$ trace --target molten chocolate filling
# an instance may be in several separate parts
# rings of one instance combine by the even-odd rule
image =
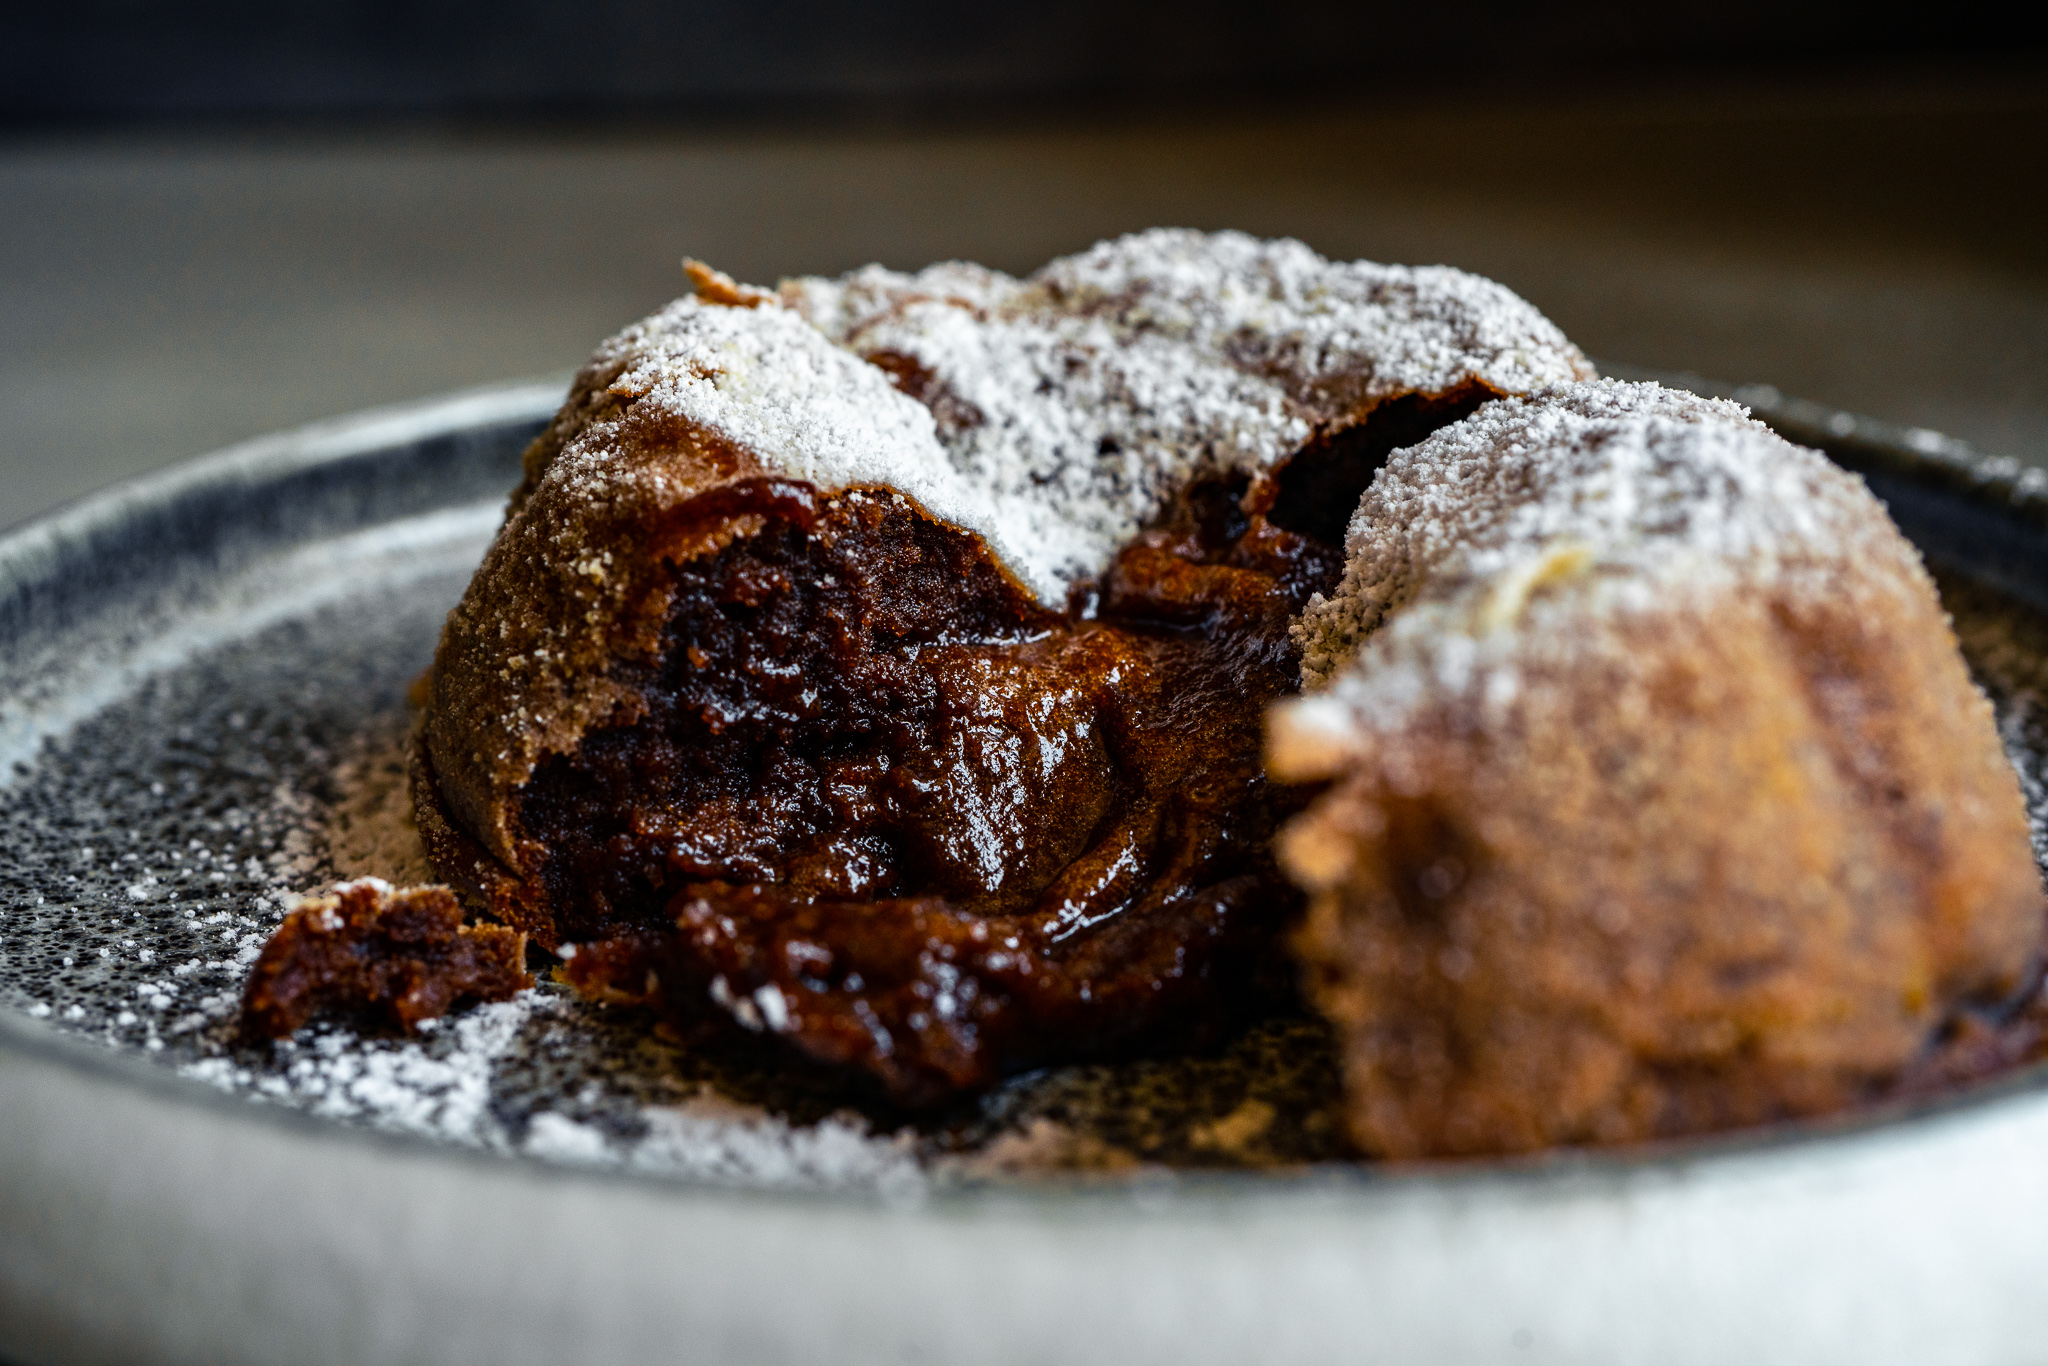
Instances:
[[[1128,544],[1102,579],[1058,614],[1036,606],[971,534],[932,520],[886,489],[822,495],[804,483],[758,478],[710,493],[692,509],[760,527],[705,558],[678,564],[658,664],[617,666],[642,706],[633,722],[587,733],[574,753],[546,759],[519,793],[515,826],[532,872],[508,908],[544,943],[565,945],[569,980],[591,995],[642,1002],[692,1022],[714,1005],[747,1027],[776,1032],[813,1058],[873,1074],[902,1102],[925,1103],[1031,1065],[1103,1055],[1234,1023],[1276,964],[1275,940],[1299,902],[1267,853],[1272,832],[1304,795],[1267,784],[1259,762],[1265,706],[1297,683],[1287,626],[1312,593],[1335,586],[1344,520],[1387,450],[1464,415],[1481,396],[1390,403],[1367,424],[1297,455],[1277,477],[1201,483],[1185,491],[1164,523]]]

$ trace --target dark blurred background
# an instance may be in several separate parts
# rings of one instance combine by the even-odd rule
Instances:
[[[1257,93],[1360,95],[1389,80],[1411,88],[1459,84],[1580,85],[1622,70],[2006,51],[2040,37],[2014,28],[2038,19],[1969,9],[1732,0],[1651,5],[1610,0],[1568,6],[1471,0],[1455,6],[1285,0],[1254,6],[1207,0],[1040,0],[1034,4],[880,0],[845,6],[794,0],[658,4],[651,0],[506,0],[487,6],[468,0],[183,0],[87,0],[19,7],[0,69],[6,109],[25,118],[305,112],[785,112],[791,102],[819,107],[881,101],[903,106],[1080,100],[1225,99]]]
[[[1299,236],[1328,255],[1456,264],[1503,279],[1602,359],[1750,382],[1962,437],[1987,450],[2048,461],[2048,14],[1753,3],[1432,6],[1184,3],[697,3],[214,3],[0,6],[0,526],[121,477],[284,425],[487,380],[566,371],[603,335],[680,291],[679,256],[699,255],[746,279],[963,256],[1018,272],[1113,233],[1165,222]]]

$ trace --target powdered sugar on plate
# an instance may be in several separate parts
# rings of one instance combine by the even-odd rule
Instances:
[[[351,876],[415,881],[424,869],[402,767],[412,714],[404,699],[469,568],[455,574],[392,588],[367,582],[354,597],[186,660],[52,740],[10,786],[0,874],[0,1004],[85,1041],[145,1058],[249,1102],[470,1150],[691,1180],[790,1190],[840,1189],[910,1199],[933,1183],[1162,1162],[1265,1166],[1338,1157],[1343,1149],[1329,1104],[1335,1065],[1321,1027],[1301,1019],[1261,1026],[1217,1055],[1056,1070],[1020,1078],[962,1110],[917,1120],[870,1107],[755,1037],[665,1038],[646,1016],[591,1004],[549,981],[508,1001],[455,1013],[404,1039],[319,1021],[279,1044],[243,1044],[234,1029],[245,974],[294,897]],[[1196,1141],[1252,1100],[1279,1113],[1265,1144],[1242,1152]]]
[[[277,1044],[245,1044],[235,1033],[242,983],[262,947],[296,896],[353,875],[417,882],[428,868],[412,823],[401,756],[411,718],[402,694],[426,656],[455,583],[377,594],[260,633],[162,674],[50,743],[10,788],[6,871],[0,874],[0,1002],[68,1033],[147,1057],[223,1091],[352,1126],[421,1137],[452,1146],[745,1184],[913,1192],[921,1172],[904,1139],[818,1105],[773,1112],[742,1100],[705,1101],[717,1067],[551,984],[431,1022],[415,1038],[365,1034],[320,1022]]]

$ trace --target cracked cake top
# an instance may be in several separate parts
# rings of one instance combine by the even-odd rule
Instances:
[[[1380,405],[1404,396],[1478,398],[1591,373],[1582,355],[1534,309],[1498,284],[1455,270],[1328,262],[1298,242],[1155,229],[1055,261],[1025,280],[954,262],[907,276],[871,266],[838,280],[788,280],[771,294],[691,263],[696,292],[605,341],[577,376],[563,408],[526,454],[526,477],[470,591],[452,615],[435,665],[442,682],[428,729],[447,792],[462,820],[501,858],[518,863],[500,804],[546,754],[569,752],[586,729],[633,712],[632,690],[612,676],[614,661],[650,655],[667,606],[664,563],[712,552],[749,528],[722,523],[706,495],[744,480],[798,480],[824,495],[875,487],[982,538],[993,558],[1044,606],[1059,608],[1197,476],[1273,470],[1306,444],[1356,426]]]
[[[1160,229],[1127,236],[1055,261],[1023,280],[956,261],[905,274],[873,265],[836,279],[784,280],[777,295],[829,337],[881,366],[930,407],[949,462],[1002,509],[1002,543],[1024,548],[1012,569],[1050,606],[1075,584],[1091,578],[1193,478],[1269,469],[1311,441],[1350,427],[1388,399],[1473,391],[1505,395],[1593,373],[1582,356],[1549,321],[1503,285],[1456,269],[1327,261],[1297,240],[1262,241],[1241,233]]]

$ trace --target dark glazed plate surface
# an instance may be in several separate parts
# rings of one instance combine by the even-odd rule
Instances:
[[[1602,1334],[1578,1319],[1630,1275],[1705,1312],[1692,1276],[1757,1235],[1715,1231],[1756,1184],[1792,1179],[1807,1201],[1766,1201],[1757,1217],[1862,1245],[1817,1204],[1862,1192],[1853,1177],[1816,1196],[1797,1173],[1875,1171],[1854,1209],[1936,1220],[1918,1251],[1867,1251],[1853,1301],[1895,1319],[1915,1302],[1881,1292],[1950,1235],[2041,1265],[2048,1221],[2013,1222],[2048,1197],[2030,1147],[2018,1194],[1994,1215],[1929,1195],[1964,1162],[1979,1180],[2021,1132],[2048,1140],[2048,1105],[2037,1068],[1920,1110],[1653,1152],[1393,1175],[1346,1167],[1280,1177],[1160,1177],[1011,1189],[985,1179],[1057,1136],[1069,1160],[1165,1160],[1219,1168],[1333,1158],[1328,1056],[1313,1025],[1281,1021],[1214,1058],[1063,1071],[1018,1082],[981,1107],[908,1132],[880,1113],[833,1116],[842,1100],[746,1049],[687,1054],[558,994],[474,1013],[413,1044],[320,1031],[275,1056],[232,1047],[225,1027],[245,962],[292,891],[385,866],[405,693],[492,530],[523,446],[560,397],[552,383],[486,390],[276,437],[98,497],[0,541],[0,744],[9,815],[0,875],[0,1087],[22,1083],[0,1107],[0,1211],[40,1229],[0,1255],[0,1332],[0,1347],[83,1361],[88,1340],[155,1354],[169,1308],[82,1327],[96,1313],[66,1301],[59,1266],[121,1264],[123,1229],[160,1225],[178,1246],[207,1247],[191,1197],[233,1190],[234,1177],[204,1165],[223,1143],[271,1147],[314,1172],[369,1163],[389,1191],[418,1180],[453,1210],[494,1183],[569,1202],[532,1257],[553,1266],[609,1203],[637,1201],[635,1217],[703,1222],[735,1207],[803,1231],[876,1219],[910,1241],[902,1255],[956,1261],[970,1224],[1002,1266],[1029,1269],[1042,1290],[1086,1270],[1071,1221],[1121,1220],[1212,1242],[1223,1302],[1194,1304],[1182,1276],[1210,1253],[1130,1247],[1130,1303],[1066,1291],[1105,1348],[1128,1328],[1135,1360],[1177,1343],[1185,1359],[1225,1359],[1266,1316],[1234,1299],[1285,1271],[1300,1315],[1296,1357],[1330,1347],[1352,1314],[1334,1288],[1386,1255],[1420,1281],[1493,1276],[1498,1306],[1465,1325],[1381,1306],[1388,1345],[1483,1360],[1517,1347],[1516,1314],[1586,1360],[1663,1338]],[[1938,570],[1972,663],[1992,693],[2039,820],[2048,729],[2048,478],[1954,445],[1751,389],[1734,392],[1768,422],[1862,474]],[[146,1215],[73,1217],[95,1179],[64,1124],[106,1136],[146,1113],[167,1154],[204,1129],[193,1170],[151,1174]],[[757,1359],[792,1359],[890,1302],[873,1269],[839,1270],[840,1313],[731,1339]],[[1540,1247],[1578,1220],[1616,1269],[1590,1299],[1543,1286]],[[430,1238],[401,1257],[419,1294],[452,1275],[477,1310],[499,1312],[508,1360],[543,1344],[476,1274],[418,1263]],[[1658,1200],[1696,1200],[1709,1212],[1658,1216],[1701,1237],[1690,1272],[1603,1228],[1637,1227]],[[287,1277],[258,1297],[257,1317],[303,1331],[362,1318],[309,1306]],[[767,1271],[719,1299],[678,1298],[631,1321],[733,1313],[775,1285]],[[351,1221],[319,1180],[288,1198],[312,1245]],[[1136,1332],[1149,1275],[1184,1317],[1164,1337]],[[191,1305],[190,1358],[231,1359],[202,1323],[212,1289],[162,1302]],[[345,1328],[333,1350],[272,1344],[270,1360],[375,1359]],[[1247,1220],[1294,1240],[1264,1266],[1238,1265]],[[265,1240],[225,1231],[210,1254],[241,1265]],[[347,1280],[393,1275],[327,1248],[329,1270]],[[2009,1310],[1995,1276],[1978,1284],[1989,1333]],[[883,1356],[907,1343],[894,1319],[868,1325]],[[1069,1339],[1020,1331],[1013,1360]],[[450,1149],[540,1159],[449,1164]],[[1230,1318],[1197,1343],[1179,1331],[1214,1312]],[[810,1192],[762,1208],[744,1187]],[[1756,1260],[1721,1293],[1771,1282]],[[1438,1262],[1395,1254],[1425,1235]],[[451,1214],[450,1239],[481,1227]],[[727,1275],[751,1265],[737,1243]]]

